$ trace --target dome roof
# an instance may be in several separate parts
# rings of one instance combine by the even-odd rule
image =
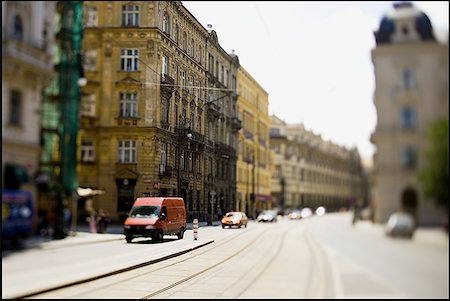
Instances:
[[[394,3],[393,8],[386,13],[382,18],[380,23],[379,30],[374,33],[377,45],[378,44],[401,42],[415,42],[423,40],[435,40],[431,23],[427,15],[413,6],[413,4],[409,2],[397,2],[399,3]]]

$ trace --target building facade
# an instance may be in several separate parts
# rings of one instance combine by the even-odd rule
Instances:
[[[36,1],[29,2],[21,1],[2,1],[2,188],[11,188],[16,185],[11,182],[12,178],[20,177],[19,182],[24,185],[17,188],[31,191],[34,200],[37,201],[37,190],[33,179],[39,170],[39,162],[41,151],[40,128],[41,116],[42,92],[49,83],[54,73],[53,66],[54,66],[52,48],[54,42],[53,27],[53,18],[55,14],[56,2]]]
[[[245,212],[250,217],[256,218],[256,213],[262,210],[272,208],[271,188],[270,183],[272,168],[272,154],[270,150],[269,136],[270,126],[270,118],[268,112],[269,101],[268,94],[248,72],[241,65],[237,71],[238,102],[239,118],[242,123],[242,128],[239,132],[238,139],[239,145],[238,149],[237,174],[237,203],[236,210]]]
[[[271,181],[271,191],[277,205],[281,210],[289,210],[307,207],[314,209],[323,205],[327,211],[336,211],[342,208],[348,208],[352,206],[358,201],[367,203],[367,195],[365,175],[358,151],[354,148],[347,149],[331,142],[322,140],[320,136],[306,130],[302,124],[288,124],[272,114],[271,119],[270,146],[274,153],[274,170]]]
[[[225,52],[219,43],[217,34],[209,24],[206,50],[207,52],[206,91],[206,128],[205,132],[206,138],[205,169],[205,198],[208,203],[208,210],[213,218],[217,218],[236,207],[236,176],[237,146],[237,134],[240,127],[240,121],[238,117],[236,83],[236,73],[239,66],[239,62],[236,56],[233,56]]]
[[[204,28],[179,1],[139,1],[135,2],[119,1],[108,2],[84,1],[84,73],[88,81],[82,92],[80,107],[79,157],[78,176],[80,186],[104,190],[105,194],[97,196],[92,200],[94,208],[107,210],[115,220],[121,220],[126,216],[135,198],[141,196],[175,195],[185,198],[188,219],[210,220],[217,210],[211,207],[211,191],[218,193],[224,207],[231,206],[234,201],[233,181],[225,182],[226,175],[232,173],[235,143],[231,118],[235,116],[232,96],[218,100],[222,96],[210,93],[213,86],[219,91],[232,90],[235,65],[231,57],[225,53],[218,43],[216,34]],[[211,117],[211,105],[208,101],[217,105],[217,116]],[[79,208],[83,212],[85,200],[81,200]],[[214,180],[208,179],[208,175],[218,175]],[[207,129],[212,120],[213,126]]]
[[[448,115],[448,41],[442,42],[436,40],[431,23],[427,16],[410,3],[397,3],[381,20],[379,28],[375,33],[376,45],[371,54],[375,72],[376,89],[373,96],[378,118],[375,130],[371,137],[371,141],[376,147],[374,158],[374,186],[372,190],[372,201],[376,209],[374,218],[379,222],[386,222],[390,214],[398,210],[408,210],[416,216],[418,224],[436,224],[440,222],[441,214],[432,201],[424,198],[418,179],[418,173],[424,164],[422,152],[426,146],[426,129],[433,120]]]

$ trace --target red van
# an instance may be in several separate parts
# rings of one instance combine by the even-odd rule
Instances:
[[[163,240],[163,235],[177,235],[178,239],[182,239],[186,228],[186,211],[183,199],[178,197],[138,197],[135,201],[124,223],[124,235],[125,233],[127,244],[131,242],[134,237],[150,237],[154,240],[159,241]]]

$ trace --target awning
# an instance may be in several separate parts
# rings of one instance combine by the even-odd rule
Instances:
[[[259,201],[268,202],[272,202],[272,196],[270,195],[259,194],[255,194],[255,200]]]
[[[98,195],[103,194],[106,192],[103,190],[96,190],[89,188],[84,188],[78,187],[77,190],[78,195],[81,197],[86,197]]]

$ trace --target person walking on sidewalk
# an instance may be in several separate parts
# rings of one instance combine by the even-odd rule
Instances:
[[[99,214],[97,218],[98,229],[98,233],[106,233],[107,228],[109,221],[109,217],[107,212],[102,209],[100,209]]]
[[[89,212],[89,216],[86,219],[89,225],[89,232],[92,233],[97,233],[96,224],[97,223],[96,218],[96,212],[94,208],[90,208],[88,212]]]

